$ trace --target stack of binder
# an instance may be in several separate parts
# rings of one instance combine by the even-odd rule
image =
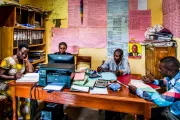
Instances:
[[[30,50],[29,54],[29,58],[30,62],[35,62],[36,60],[40,60],[45,59],[45,51],[43,50]]]

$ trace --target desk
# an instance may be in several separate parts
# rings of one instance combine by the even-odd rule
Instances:
[[[107,110],[122,112],[135,114],[144,115],[146,119],[150,119],[151,115],[151,107],[152,103],[143,99],[140,98],[128,92],[130,91],[126,88],[127,87],[122,86],[122,90],[117,92],[109,91],[108,90],[109,94],[107,95],[92,95],[88,93],[76,92],[72,92],[71,93],[69,89],[64,89],[64,91],[62,92],[56,92],[48,93],[44,90],[42,90],[42,87],[38,87],[36,91],[36,98],[39,100],[50,102],[65,104],[73,106],[78,106],[83,107],[100,109]],[[13,120],[16,120],[17,115],[16,114],[16,97],[18,97],[29,98],[30,90],[33,84],[29,84],[25,83],[17,84],[10,83],[10,89],[12,94],[13,104]],[[137,76],[132,76],[128,78],[134,77],[132,78],[137,78]],[[34,96],[32,93],[33,98],[34,100]]]
[[[118,81],[119,81],[124,84],[127,85],[129,84],[131,79],[141,79],[141,75],[135,74],[137,75],[125,75],[118,77]],[[150,86],[151,86],[151,87],[159,92],[161,92],[161,88],[159,86],[152,84],[146,84]]]

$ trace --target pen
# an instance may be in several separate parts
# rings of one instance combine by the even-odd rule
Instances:
[[[126,87],[126,88],[130,88],[128,86],[117,80],[118,83]]]
[[[107,71],[103,68],[102,67],[102,66],[105,62],[105,60],[103,60],[101,65],[100,66],[100,70],[101,68],[100,72],[102,72]]]

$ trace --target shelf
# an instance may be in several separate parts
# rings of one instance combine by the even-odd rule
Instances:
[[[33,7],[28,5],[27,6],[11,3],[13,2],[9,2],[4,5],[5,6],[0,6],[0,11],[4,11],[5,12],[0,12],[0,43],[4,43],[2,48],[0,44],[0,59],[7,58],[5,57],[11,56],[17,53],[19,43],[20,44],[26,44],[29,46],[29,50],[31,51],[35,50],[44,51],[45,54],[46,52],[46,37],[45,33],[46,29],[44,27],[46,21],[45,20],[47,16],[48,18],[47,13],[46,13],[40,8]],[[46,61],[44,57],[44,59],[38,59],[38,57],[36,61],[35,59],[32,64],[39,65],[36,63],[42,63]]]
[[[36,44],[34,45],[30,45],[28,46],[29,48],[34,47],[40,46],[44,46],[46,44]],[[13,49],[17,49],[19,47],[13,47]]]
[[[32,28],[20,27],[16,27],[18,26],[14,27],[15,29],[26,30],[39,30],[44,31],[46,29],[44,28]]]
[[[38,60],[34,60],[36,61],[31,63],[32,65],[40,63],[45,61],[45,59],[42,59]]]
[[[30,48],[32,47],[43,46],[47,44],[45,44],[37,44],[33,45],[29,45],[28,47]],[[19,47],[13,47],[13,49],[17,49]]]
[[[13,1],[10,1],[6,2],[5,0],[4,4],[0,5],[3,6],[12,7],[16,7],[18,9],[24,10],[28,11],[35,12],[43,14],[45,11],[42,10],[42,8],[34,7],[36,6],[26,5],[22,5],[18,3]]]
[[[44,46],[46,44],[36,44],[34,45],[30,45],[27,47],[35,47],[40,46]]]

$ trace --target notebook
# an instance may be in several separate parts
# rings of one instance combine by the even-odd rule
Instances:
[[[76,91],[87,92],[89,91],[89,87],[84,86],[72,85],[70,90],[72,91]]]
[[[151,92],[155,92],[157,91],[153,89],[153,88],[146,84],[141,80],[139,80],[131,79],[130,84],[144,91]]]
[[[82,73],[75,73],[74,80],[75,81],[83,81],[85,77],[85,73],[84,72]]]
[[[94,87],[94,88],[90,90],[90,94],[108,94],[108,91],[106,87],[104,88],[100,88]]]
[[[87,82],[88,76],[86,75],[84,79],[85,80],[79,81],[80,80],[74,81],[73,80],[73,84],[78,85],[83,85]]]
[[[19,79],[16,80],[16,82],[38,82],[39,80],[39,73],[27,73]]]

